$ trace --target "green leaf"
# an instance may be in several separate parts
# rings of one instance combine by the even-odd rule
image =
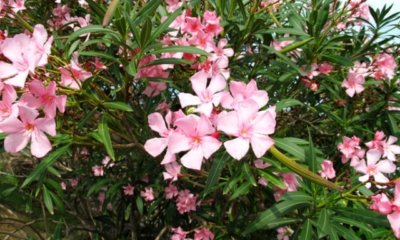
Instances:
[[[298,48],[299,48],[305,45],[314,39],[312,36],[311,38],[310,38],[297,42],[291,44],[279,51],[279,53],[283,54],[297,49]]]
[[[350,229],[346,228],[339,224],[332,224],[332,228],[341,236],[345,239],[348,240],[360,240],[360,238],[356,235],[352,229]]]
[[[101,179],[96,181],[95,183],[91,185],[87,192],[87,196],[89,196],[100,191],[101,188],[110,182],[114,181],[113,179],[109,178],[104,178],[106,179]]]
[[[53,203],[51,197],[49,193],[49,191],[45,185],[44,184],[42,188],[43,190],[43,200],[46,207],[49,212],[49,213],[53,215],[54,213]]]
[[[142,214],[143,216],[143,204],[144,206],[142,198],[139,196],[137,196],[135,202],[136,200],[136,206],[141,216]]]
[[[214,186],[218,183],[218,180],[220,176],[222,171],[224,168],[226,163],[229,158],[229,154],[226,153],[228,152],[224,152],[221,157],[217,158],[214,159],[206,181],[206,186],[204,190],[205,195],[206,194],[213,190]]]
[[[110,55],[103,52],[89,51],[80,51],[79,54],[80,56],[84,56],[97,57],[103,58],[116,62],[120,63],[119,59],[116,58]]]
[[[317,162],[315,149],[313,144],[310,132],[309,130],[309,147],[306,151],[306,160],[308,165],[311,172],[316,173],[317,173],[318,166]]]
[[[140,44],[141,48],[145,48],[148,44],[150,39],[152,28],[152,23],[150,19],[151,18],[147,18],[143,26],[142,27],[140,37]]]
[[[50,166],[59,158],[69,150],[69,144],[65,146],[60,148],[52,152],[39,163],[39,164],[30,174],[25,180],[21,186],[21,188],[23,188],[41,176],[48,168]]]
[[[342,216],[335,216],[331,219],[339,223],[342,223],[347,224],[351,226],[354,226],[368,233],[368,234],[372,234],[373,232],[370,227],[370,226],[366,225],[369,223],[365,223],[358,220],[359,219],[350,218]]]
[[[283,150],[288,153],[289,153],[296,158],[303,161],[305,160],[305,152],[303,148],[290,141],[290,139],[284,138],[274,138],[275,144],[278,148]]]
[[[77,38],[78,38],[82,35],[88,33],[99,33],[110,34],[117,38],[115,39],[120,39],[120,37],[118,33],[110,29],[104,28],[103,26],[99,25],[88,25],[88,26],[81,28],[71,34],[68,38],[66,42],[67,45]]]
[[[307,219],[302,227],[302,229],[299,238],[301,240],[311,240],[312,238],[313,233],[312,224],[310,220],[311,219]]]
[[[312,205],[312,201],[307,200],[303,199],[299,198],[301,199],[295,199],[283,201],[274,205],[270,208],[258,215],[258,217],[248,226],[244,232],[245,235],[261,229],[266,229],[271,221],[275,221],[275,220],[280,218],[286,214],[287,213],[295,209],[299,209],[299,208]]]
[[[183,52],[187,53],[203,55],[204,56],[208,56],[208,53],[198,48],[190,46],[169,46],[171,47],[166,47],[154,50],[149,53],[150,54],[168,53],[171,52]]]
[[[110,135],[108,126],[107,124],[105,115],[104,114],[99,124],[98,129],[99,136],[106,149],[107,153],[110,157],[111,159],[115,160],[115,156]]]
[[[150,66],[166,64],[189,64],[187,65],[193,64],[193,61],[185,60],[186,59],[170,58],[164,58],[160,59],[157,59],[141,67],[146,67]]]
[[[257,185],[257,183],[249,166],[247,163],[243,163],[243,172],[244,172],[247,179],[252,185],[256,187]]]
[[[306,36],[310,36],[302,30],[301,29],[291,28],[275,28],[273,29],[262,29],[256,32],[257,33],[270,33],[287,34],[293,35]]]
[[[183,6],[176,10],[155,29],[151,36],[150,41],[152,41],[159,37],[171,24],[179,15],[181,15],[184,6]]]
[[[319,215],[318,222],[317,221],[318,229],[318,234],[319,238],[321,238],[329,234],[330,230],[330,227],[329,216],[326,208],[322,209]]]
[[[229,201],[231,201],[239,197],[240,196],[244,195],[248,193],[252,185],[252,183],[248,181],[247,181],[241,185],[240,186],[240,187],[235,190],[229,199]]]
[[[333,210],[343,216],[350,218],[355,219],[358,221],[364,222],[369,224],[373,226],[382,227],[390,227],[389,223],[387,219],[384,215],[379,214],[368,209],[359,209],[347,207],[338,207],[334,209]]]
[[[278,112],[285,108],[286,108],[298,105],[303,105],[303,103],[296,99],[284,99],[280,100],[280,101],[276,103],[276,112]]]
[[[133,112],[133,111],[132,107],[128,104],[123,102],[107,102],[103,103],[104,106],[110,109],[115,109],[124,111],[129,112]]]
[[[151,0],[146,3],[144,7],[139,10],[138,14],[132,23],[134,26],[139,24],[144,21],[147,17],[152,17],[157,8],[161,5],[161,0]]]
[[[278,188],[285,189],[286,187],[286,186],[283,180],[275,175],[270,173],[266,170],[258,170],[258,172],[261,176],[267,180],[275,186],[280,187]]]

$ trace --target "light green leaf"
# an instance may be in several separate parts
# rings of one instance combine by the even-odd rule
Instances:
[[[129,112],[133,112],[133,111],[132,107],[128,104],[123,102],[107,102],[103,103],[104,106],[110,109],[115,109],[124,111]]]
[[[106,149],[108,155],[114,160],[115,160],[115,156],[110,135],[108,126],[107,124],[105,115],[104,114],[99,124],[98,129],[99,136]]]

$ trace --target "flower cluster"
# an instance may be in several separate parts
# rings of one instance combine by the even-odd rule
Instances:
[[[51,150],[52,146],[45,133],[52,136],[56,136],[56,130],[55,119],[57,110],[62,113],[64,112],[66,103],[66,95],[56,96],[56,82],[52,81],[46,83],[40,79],[41,75],[36,73],[36,68],[41,67],[47,64],[52,42],[52,37],[48,38],[47,32],[42,25],[36,25],[33,30],[33,34],[22,33],[1,41],[0,52],[5,58],[0,64],[1,93],[2,97],[1,104],[0,130],[7,135],[4,142],[5,151],[13,153],[18,152],[26,147],[26,145],[31,141],[31,154],[37,157],[43,157]],[[23,94],[18,98],[15,87],[24,88]]]

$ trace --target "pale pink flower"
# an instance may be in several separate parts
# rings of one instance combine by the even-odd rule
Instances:
[[[348,74],[347,79],[344,81],[343,81],[341,86],[345,88],[346,88],[346,93],[351,97],[353,97],[356,93],[358,94],[364,91],[364,87],[363,85],[365,82],[365,77],[360,74],[350,71]]]
[[[212,240],[214,239],[214,235],[209,229],[205,228],[201,228],[199,229],[195,229],[194,240]]]
[[[388,219],[392,229],[396,237],[396,238],[400,238],[400,182],[398,181],[397,181],[395,186],[394,197],[394,201],[391,203],[393,204],[392,208],[393,212],[387,216]]]
[[[198,33],[191,38],[189,39],[189,43],[196,46],[197,47],[206,51],[207,52],[212,52],[215,47],[215,45],[214,40],[212,35],[204,32],[203,31],[199,31]]]
[[[110,160],[112,159],[108,156],[105,156],[102,161],[102,165],[105,167],[109,168],[114,166],[115,164]]]
[[[373,196],[371,196],[372,204],[370,207],[370,209],[371,209],[378,212],[382,214],[390,214],[392,211],[392,203],[389,199],[385,194],[381,193]]]
[[[60,184],[60,186],[62,190],[66,190],[67,188],[67,186],[65,182],[63,180]]]
[[[277,51],[280,51],[281,50],[287,46],[293,43],[295,41],[291,40],[287,40],[281,41],[274,40],[271,42],[271,46]]]
[[[228,61],[228,58],[233,56],[234,54],[234,52],[232,48],[226,48],[224,47],[228,44],[228,40],[224,38],[222,39],[220,39],[217,45],[218,46],[214,46],[214,54],[213,54],[210,56],[212,61],[216,61],[221,58],[222,58],[226,61]]]
[[[268,185],[268,181],[263,177],[259,177],[258,181],[256,182],[260,185],[263,186],[267,186]]]
[[[133,196],[134,194],[134,186],[133,186],[130,184],[127,185],[122,187],[123,188],[123,192],[125,196]]]
[[[222,96],[222,91],[226,85],[226,81],[222,75],[218,75],[212,78],[208,86],[207,85],[208,74],[203,71],[200,71],[193,75],[190,79],[193,89],[197,96],[191,94],[185,93],[179,93],[178,97],[183,108],[187,106],[198,106],[196,111],[202,113],[208,116],[210,116],[214,106],[218,106]]]
[[[297,190],[297,189],[300,185],[297,178],[297,175],[293,173],[282,173],[281,175],[286,186],[285,190],[288,192],[298,191]]]
[[[343,155],[342,156],[342,164],[346,163],[349,159],[353,160],[351,162],[351,166],[354,166],[353,167],[359,163],[359,159],[363,158],[365,153],[365,152],[359,145],[361,141],[360,138],[359,138],[355,136],[350,137],[352,138],[346,137],[343,138],[343,142],[338,145],[338,148]]]
[[[47,40],[47,34],[42,25],[35,25],[32,37],[22,33],[16,35],[12,38],[7,38],[2,42],[1,49],[2,54],[12,63],[0,61],[0,79],[3,79],[5,83],[19,87],[23,87],[27,78],[30,73],[34,73],[36,67],[45,65],[47,62],[47,55],[51,46],[52,38]]]
[[[172,163],[165,164],[164,167],[166,171],[164,172],[163,173],[164,180],[168,180],[171,179],[171,183],[172,182],[177,180],[180,173],[181,167],[177,162],[170,162]]]
[[[167,5],[167,11],[171,13],[178,9],[183,3],[183,1],[179,0],[165,0],[165,2]]]
[[[240,103],[246,101],[250,99],[255,102],[259,109],[266,105],[268,103],[269,99],[267,92],[263,90],[258,90],[256,80],[251,80],[247,85],[243,82],[235,81],[231,81],[229,85],[231,94],[227,93],[223,96],[221,100],[221,104],[224,108],[229,109],[237,109]]]
[[[161,114],[156,112],[149,115],[148,118],[149,127],[154,131],[158,133],[162,137],[158,138],[154,138],[147,140],[144,146],[145,149],[151,156],[156,157],[159,155],[167,148],[170,136],[174,131],[174,130],[170,127],[173,121],[173,112],[168,112],[165,117],[165,122]],[[161,164],[166,164],[175,161],[175,156],[168,148],[166,154]]]
[[[22,96],[21,101],[25,102],[29,107],[36,108],[43,108],[44,114],[45,112],[46,117],[51,118],[55,118],[57,108],[62,114],[65,110],[67,95],[56,95],[56,83],[53,81],[50,82],[46,88],[42,81],[35,79],[28,83],[29,92]]]
[[[215,131],[214,127],[210,121],[205,115],[201,115],[201,117],[194,115],[189,115],[174,121],[178,131],[171,134],[168,143],[168,149],[170,149],[172,153],[178,153],[184,151],[190,151],[181,157],[181,162],[183,166],[191,169],[200,170],[204,158],[207,159],[215,152],[219,149],[222,143],[215,138],[211,136]]]
[[[92,167],[92,171],[94,176],[102,176],[104,175],[104,171],[103,166],[99,165],[96,165]]]
[[[177,196],[178,195],[178,191],[177,187],[171,184],[169,184],[164,190],[166,200],[167,199],[172,199],[172,198]]]
[[[167,89],[167,84],[162,82],[155,82],[149,81],[151,82],[148,82],[147,86],[143,92],[142,93],[147,96],[149,97],[153,97],[157,96],[163,91],[166,89]]]
[[[400,154],[400,146],[395,144],[397,141],[397,137],[391,136],[389,136],[387,140],[382,142],[383,154],[382,158],[383,157],[387,157],[386,158],[392,161],[395,161],[396,159],[395,153],[396,154]]]
[[[146,78],[167,78],[169,74],[166,70],[165,72],[163,68],[161,65],[145,66],[148,64],[152,62],[157,59],[155,55],[149,55],[144,57],[140,60],[139,67],[137,74],[135,75],[135,79]]]
[[[18,12],[26,9],[25,4],[25,0],[7,0],[10,2],[8,3],[14,13],[18,13]]]
[[[305,76],[309,79],[312,79],[320,74],[320,72],[318,70],[318,64],[314,63],[313,63],[308,71],[306,67],[305,65],[303,68],[304,71],[306,71],[307,70],[303,76]]]
[[[196,206],[197,196],[192,193],[188,190],[187,189],[185,190],[180,191],[176,200],[176,205],[177,209],[180,214],[184,214],[184,213],[192,211],[196,211]]]
[[[290,228],[288,227],[281,227],[277,229],[277,240],[288,240],[291,238],[289,238],[292,234],[292,232]]]
[[[333,169],[333,165],[332,161],[328,160],[324,160],[321,164],[322,171],[321,169],[319,172],[320,176],[326,179],[331,179],[335,178],[336,174],[334,167]]]
[[[259,158],[262,157],[265,153],[275,142],[267,135],[274,134],[276,122],[275,119],[276,115],[275,111],[275,107],[271,107],[267,110],[262,111],[258,111],[259,107],[257,103],[249,99],[247,102],[242,102],[238,107],[237,111],[225,112],[220,113],[218,117],[218,130],[222,131],[228,135],[236,138],[225,142],[224,145],[228,153],[234,158],[238,160],[242,159],[245,156],[249,149],[250,143],[255,156]]]
[[[394,76],[395,75],[395,71],[394,71],[397,66],[397,65],[394,58],[391,54],[384,53],[376,56],[373,63],[375,67],[373,77],[376,79],[380,80],[387,79],[391,80]]]
[[[262,159],[258,159],[254,161],[254,166],[259,169],[264,169],[271,166],[271,164],[263,161]]]
[[[144,191],[141,191],[141,195],[144,199],[144,200],[149,202],[153,201],[155,197],[154,198],[154,193],[152,188],[150,187],[146,187]]]
[[[40,115],[36,110],[23,106],[19,106],[19,118],[8,118],[7,120],[0,123],[0,130],[6,133],[7,135],[4,142],[4,147],[7,152],[16,153],[25,148],[29,141],[31,141],[31,151],[32,155],[40,158],[46,155],[50,151],[52,147],[50,142],[45,134],[46,133],[52,136],[56,136],[56,128],[54,119],[50,118],[36,118]]]
[[[170,240],[187,240],[186,235],[189,233],[185,231],[180,227],[176,227],[178,228],[172,228],[171,230],[173,234],[172,235]]]
[[[364,174],[363,176],[359,177],[359,182],[367,182],[371,176],[376,182],[381,183],[388,183],[389,179],[382,173],[393,173],[396,169],[396,165],[392,161],[388,160],[380,160],[382,155],[378,150],[370,149],[366,155],[367,161],[361,160],[359,164],[355,166],[355,170]]]
[[[17,118],[19,112],[18,107],[18,103],[14,103],[17,98],[17,94],[13,86],[5,84],[2,85],[4,85],[2,91],[2,99],[0,102],[0,122],[4,121],[9,118]]]
[[[58,68],[61,73],[61,84],[67,87],[69,87],[73,89],[80,89],[81,85],[81,81],[82,82],[91,77],[92,75],[91,73],[85,70],[80,66],[77,53],[74,53],[70,63],[70,65],[65,68]]]
[[[374,135],[374,139],[371,141],[364,144],[370,149],[375,149],[379,150],[382,154],[384,153],[383,148],[383,144],[385,136],[385,134],[381,131],[377,131]]]

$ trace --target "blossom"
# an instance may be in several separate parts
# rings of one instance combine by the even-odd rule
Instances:
[[[92,74],[82,68],[81,67],[78,60],[78,56],[77,53],[74,53],[69,66],[68,66],[64,68],[58,68],[61,73],[61,84],[65,86],[69,87],[73,89],[80,89],[81,83],[92,76]]]
[[[177,196],[178,195],[178,191],[177,187],[171,184],[169,184],[164,190],[166,200],[167,199],[172,199],[172,198]]]
[[[9,0],[9,6],[13,9],[11,10],[15,13],[19,13],[18,12],[26,9],[25,4],[25,0]]]
[[[185,231],[180,227],[176,227],[178,228],[172,228],[171,230],[173,233],[170,240],[186,240],[186,238],[187,240],[186,235],[189,233]]]
[[[96,165],[92,167],[92,171],[94,176],[102,176],[104,175],[104,171],[103,166],[99,165]]]
[[[36,67],[45,65],[47,62],[47,56],[50,50],[52,39],[53,38],[47,39],[47,34],[42,25],[36,25],[32,34],[32,37],[22,33],[16,35],[12,38],[7,38],[2,42],[1,49],[2,54],[12,63],[0,61],[0,79],[3,79],[5,83],[19,87],[23,87],[27,78],[30,73],[34,73]]]
[[[265,177],[260,177],[257,182],[259,185],[266,186],[268,185],[268,183],[267,179],[263,178]]]
[[[397,181],[395,186],[394,197],[394,201],[392,202],[393,206],[392,205],[393,212],[387,216],[388,219],[392,229],[396,237],[396,238],[400,238],[400,182],[398,181]]]
[[[356,93],[358,94],[364,91],[364,87],[363,84],[365,83],[365,79],[363,75],[350,71],[348,74],[348,75],[346,80],[342,82],[341,86],[345,88],[346,88],[346,93],[351,97],[353,97]]]
[[[319,172],[320,176],[326,179],[330,179],[335,178],[336,174],[334,167],[333,169],[333,165],[332,161],[328,160],[324,160],[321,164],[322,171],[321,169]]]
[[[254,166],[259,169],[264,169],[270,166],[271,166],[271,164],[263,161],[264,160],[258,159],[254,161]]]
[[[342,156],[342,163],[346,163],[350,158],[351,160],[351,166],[354,166],[353,167],[359,163],[359,159],[364,157],[365,152],[359,145],[361,141],[361,139],[355,136],[350,137],[352,138],[346,137],[344,137],[343,142],[338,145],[338,148],[343,155]]]
[[[287,240],[291,239],[289,237],[292,235],[293,231],[288,227],[281,227],[277,229],[277,240]]]
[[[50,118],[37,118],[39,114],[37,110],[23,106],[19,106],[19,119],[15,117],[9,118],[5,121],[1,122],[0,126],[0,130],[6,133],[7,135],[4,142],[4,147],[7,152],[16,153],[25,148],[29,141],[31,142],[31,151],[32,155],[40,158],[46,155],[50,151],[52,147],[50,142],[45,134],[46,133],[52,136],[56,135],[55,123],[54,119]]]
[[[281,50],[287,46],[293,43],[295,41],[291,40],[287,40],[281,41],[274,40],[271,42],[271,46],[277,51],[280,51]]]
[[[150,81],[147,86],[145,90],[142,93],[147,96],[150,97],[158,96],[159,94],[167,88],[167,84],[162,82],[156,82]]]
[[[206,115],[206,116],[210,116],[214,105],[214,106],[218,106],[221,98],[222,90],[226,87],[226,82],[223,76],[219,74],[211,79],[210,83],[207,88],[208,74],[203,71],[200,71],[193,75],[190,79],[193,89],[197,96],[191,94],[185,93],[179,93],[178,96],[182,107],[194,105],[198,106],[197,111]]]
[[[123,192],[125,196],[133,196],[134,194],[134,186],[131,185],[131,184],[127,184],[129,185],[123,186]]]
[[[174,121],[178,131],[173,132],[169,138],[168,147],[172,153],[178,153],[184,151],[189,151],[181,157],[181,162],[183,166],[191,169],[200,170],[204,158],[207,159],[215,152],[219,149],[222,143],[215,138],[211,136],[215,131],[215,130],[210,121],[205,115],[201,115],[201,117],[194,115],[189,115]]]
[[[185,190],[180,191],[176,200],[176,205],[177,209],[180,214],[184,214],[184,213],[192,211],[196,211],[196,206],[197,196],[192,193],[188,190],[187,189]]]
[[[155,197],[154,198],[154,193],[152,188],[150,187],[146,187],[144,191],[141,191],[140,195],[141,193],[141,195],[144,199],[144,200],[149,202],[153,201]]]
[[[373,75],[374,78],[380,80],[387,79],[391,79],[394,77],[395,73],[394,69],[397,67],[395,60],[393,56],[387,53],[377,55],[374,59],[374,61],[375,71]]]
[[[373,203],[370,207],[370,209],[371,209],[378,212],[382,214],[388,214],[392,212],[392,204],[388,197],[384,194],[382,193],[372,196],[371,197],[371,201],[372,199]]]
[[[221,104],[224,108],[229,109],[237,109],[240,103],[246,101],[250,99],[255,102],[259,109],[266,105],[269,99],[267,92],[262,90],[258,90],[256,80],[252,80],[246,85],[245,83],[237,81],[231,81],[229,85],[231,94],[227,93],[223,96],[221,100]]]
[[[205,228],[201,228],[199,229],[195,229],[194,240],[212,240],[214,239],[214,235],[209,229]]]
[[[172,123],[173,113],[169,111],[165,117],[165,121],[160,113],[153,113],[148,116],[148,120],[149,126],[152,130],[158,133],[162,137],[158,138],[154,138],[147,140],[144,146],[145,150],[152,156],[155,157],[159,155],[167,148],[170,136],[175,130],[169,127]],[[175,155],[168,149],[164,158],[161,163],[164,164],[169,163],[175,161]]]
[[[359,177],[359,182],[367,182],[371,176],[376,182],[381,183],[386,183],[390,180],[382,173],[393,173],[396,169],[396,165],[392,161],[388,160],[380,160],[382,155],[378,150],[372,149],[367,152],[367,161],[361,160],[359,164],[355,166],[355,170],[364,174],[363,176]]]
[[[389,136],[387,140],[382,142],[383,154],[382,158],[383,157],[387,157],[388,160],[395,161],[396,159],[395,154],[400,154],[400,146],[393,144],[397,142],[397,137],[391,136]]]
[[[259,158],[262,157],[265,153],[275,142],[267,135],[274,133],[276,124],[275,117],[276,116],[275,107],[271,107],[267,110],[262,111],[258,111],[258,106],[256,102],[250,100],[239,104],[237,111],[225,112],[220,113],[218,117],[218,122],[217,126],[218,130],[222,131],[228,135],[236,138],[225,142],[224,145],[228,153],[234,158],[238,160],[242,159],[245,156],[249,149],[250,143],[255,156]]]
[[[17,98],[17,94],[13,86],[5,84],[3,84],[2,99],[0,102],[0,122],[1,122],[9,118],[17,118],[18,116],[18,104],[14,103]]]
[[[163,172],[164,181],[165,180],[171,179],[171,181],[175,181],[177,180],[180,173],[181,166],[177,163],[176,162],[172,162],[164,165],[166,172]]]
[[[381,131],[377,131],[374,135],[374,139],[371,141],[364,144],[370,149],[376,149],[380,151],[383,155],[383,141],[385,137],[385,134]]]
[[[329,63],[324,63],[318,66],[318,71],[322,74],[328,75],[332,72],[333,68],[333,66]]]
[[[65,110],[67,96],[65,95],[56,96],[56,83],[53,81],[50,82],[46,88],[42,81],[35,79],[28,83],[29,92],[23,95],[21,100],[27,103],[28,106],[34,108],[42,108],[48,118],[54,118],[56,115],[56,109],[63,113]]]

